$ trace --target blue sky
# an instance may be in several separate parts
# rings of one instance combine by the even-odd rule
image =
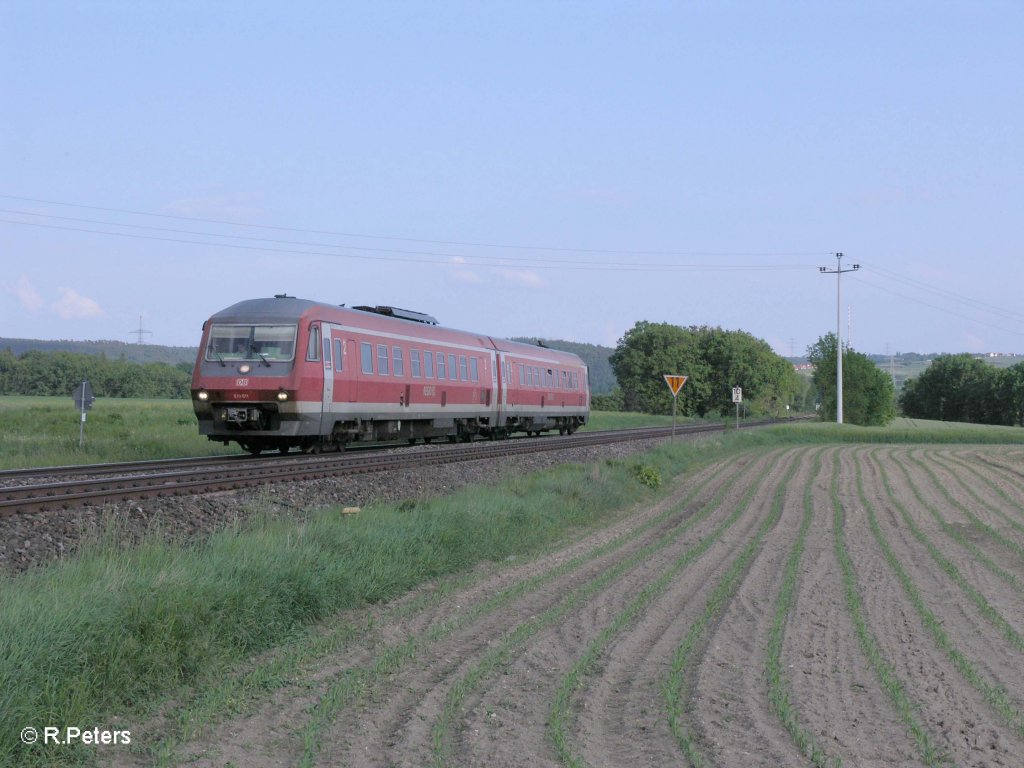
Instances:
[[[153,344],[195,345],[204,318],[237,300],[282,293],[340,304],[389,304],[431,313],[447,325],[502,336],[544,336],[611,345],[639,319],[747,330],[788,355],[836,328],[836,280],[817,268],[860,263],[861,271],[843,278],[843,331],[860,351],[1024,351],[1024,310],[1020,307],[1024,222],[1024,5],[1019,2],[363,2],[0,2],[0,337],[131,340],[140,316]]]

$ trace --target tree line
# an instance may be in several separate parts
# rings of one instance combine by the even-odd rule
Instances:
[[[188,398],[193,364],[184,362],[173,365],[165,363],[136,363],[123,360],[109,360],[105,356],[81,353],[29,351],[17,356],[9,348],[0,351],[0,395],[70,395],[83,380],[88,380],[95,395],[101,397]]]
[[[1024,425],[1024,362],[1002,369],[993,367],[969,354],[948,354],[937,356],[921,374],[905,382],[899,400],[902,411],[907,417],[1007,426]]]
[[[677,414],[703,416],[713,413],[725,415],[733,413],[732,389],[738,386],[742,388],[746,412],[755,415],[784,415],[787,405],[798,405],[803,399],[805,389],[791,363],[775,353],[766,342],[742,331],[728,331],[718,327],[702,326],[679,327],[671,324],[640,321],[620,339],[609,359],[620,387],[612,396],[592,399],[595,408],[664,414],[671,413],[673,397],[663,378],[664,374],[684,374],[689,377],[678,396]]]

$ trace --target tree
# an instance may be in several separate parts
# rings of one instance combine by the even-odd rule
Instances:
[[[891,421],[895,415],[894,389],[891,378],[877,367],[866,355],[847,349],[843,357],[843,409],[845,422],[866,426],[883,425]],[[820,398],[822,419],[835,420],[837,411],[836,360],[837,341],[835,334],[829,333],[807,349],[808,360],[815,366],[813,380]]]
[[[624,409],[656,413],[671,413],[672,396],[662,377],[668,373],[682,374],[689,377],[678,397],[678,412],[684,415],[729,414],[732,410],[732,387],[741,386],[752,413],[776,414],[794,399],[799,390],[800,384],[791,364],[773,352],[767,343],[743,331],[727,331],[717,327],[695,326],[684,328],[665,323],[640,321],[620,339],[610,361],[620,384]]]
[[[792,364],[774,352],[768,343],[744,331],[727,331],[717,327],[691,327],[697,335],[701,356],[708,366],[710,378],[709,396],[704,411],[716,410],[723,415],[732,411],[732,388],[742,386],[744,399],[752,413],[777,415],[784,406],[793,402],[800,389],[798,378]]]
[[[966,353],[939,355],[919,376],[906,382],[901,393],[900,404],[904,414],[913,418],[992,424],[1013,424],[1018,419],[1015,404],[1016,379],[1019,373],[1012,368],[1001,371]]]
[[[683,416],[698,413],[697,406],[705,401],[709,378],[707,368],[700,356],[696,334],[689,330],[666,323],[640,321],[619,340],[615,351],[610,357],[610,362],[621,388],[624,410],[668,415],[672,410],[672,396],[662,376],[667,373],[676,373],[690,376],[689,380],[678,395],[678,413]]]

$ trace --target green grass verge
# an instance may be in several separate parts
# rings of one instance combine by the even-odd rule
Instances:
[[[0,469],[52,466],[237,453],[237,446],[227,447],[214,443],[199,435],[197,423],[190,400],[98,398],[87,416],[84,431],[84,447],[79,447],[80,416],[71,397],[1,396],[0,401],[0,420],[5,435],[0,443]]]
[[[955,443],[978,444],[1024,444],[1024,428],[968,424],[898,418],[891,424],[884,427],[862,427],[848,424],[838,425],[831,422],[803,421],[755,430],[761,439],[772,442],[780,440],[801,443],[915,443],[938,444]]]

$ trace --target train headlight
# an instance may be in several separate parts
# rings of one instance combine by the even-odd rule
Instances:
[[[202,390],[197,393],[196,398],[201,401],[205,402],[209,399],[209,395],[207,391]]]
[[[243,374],[249,373],[251,370],[251,366],[247,365],[248,364],[244,364],[239,367],[239,372]]]
[[[282,390],[277,393],[277,397],[278,401],[283,402],[287,401],[290,398],[287,392]]]

